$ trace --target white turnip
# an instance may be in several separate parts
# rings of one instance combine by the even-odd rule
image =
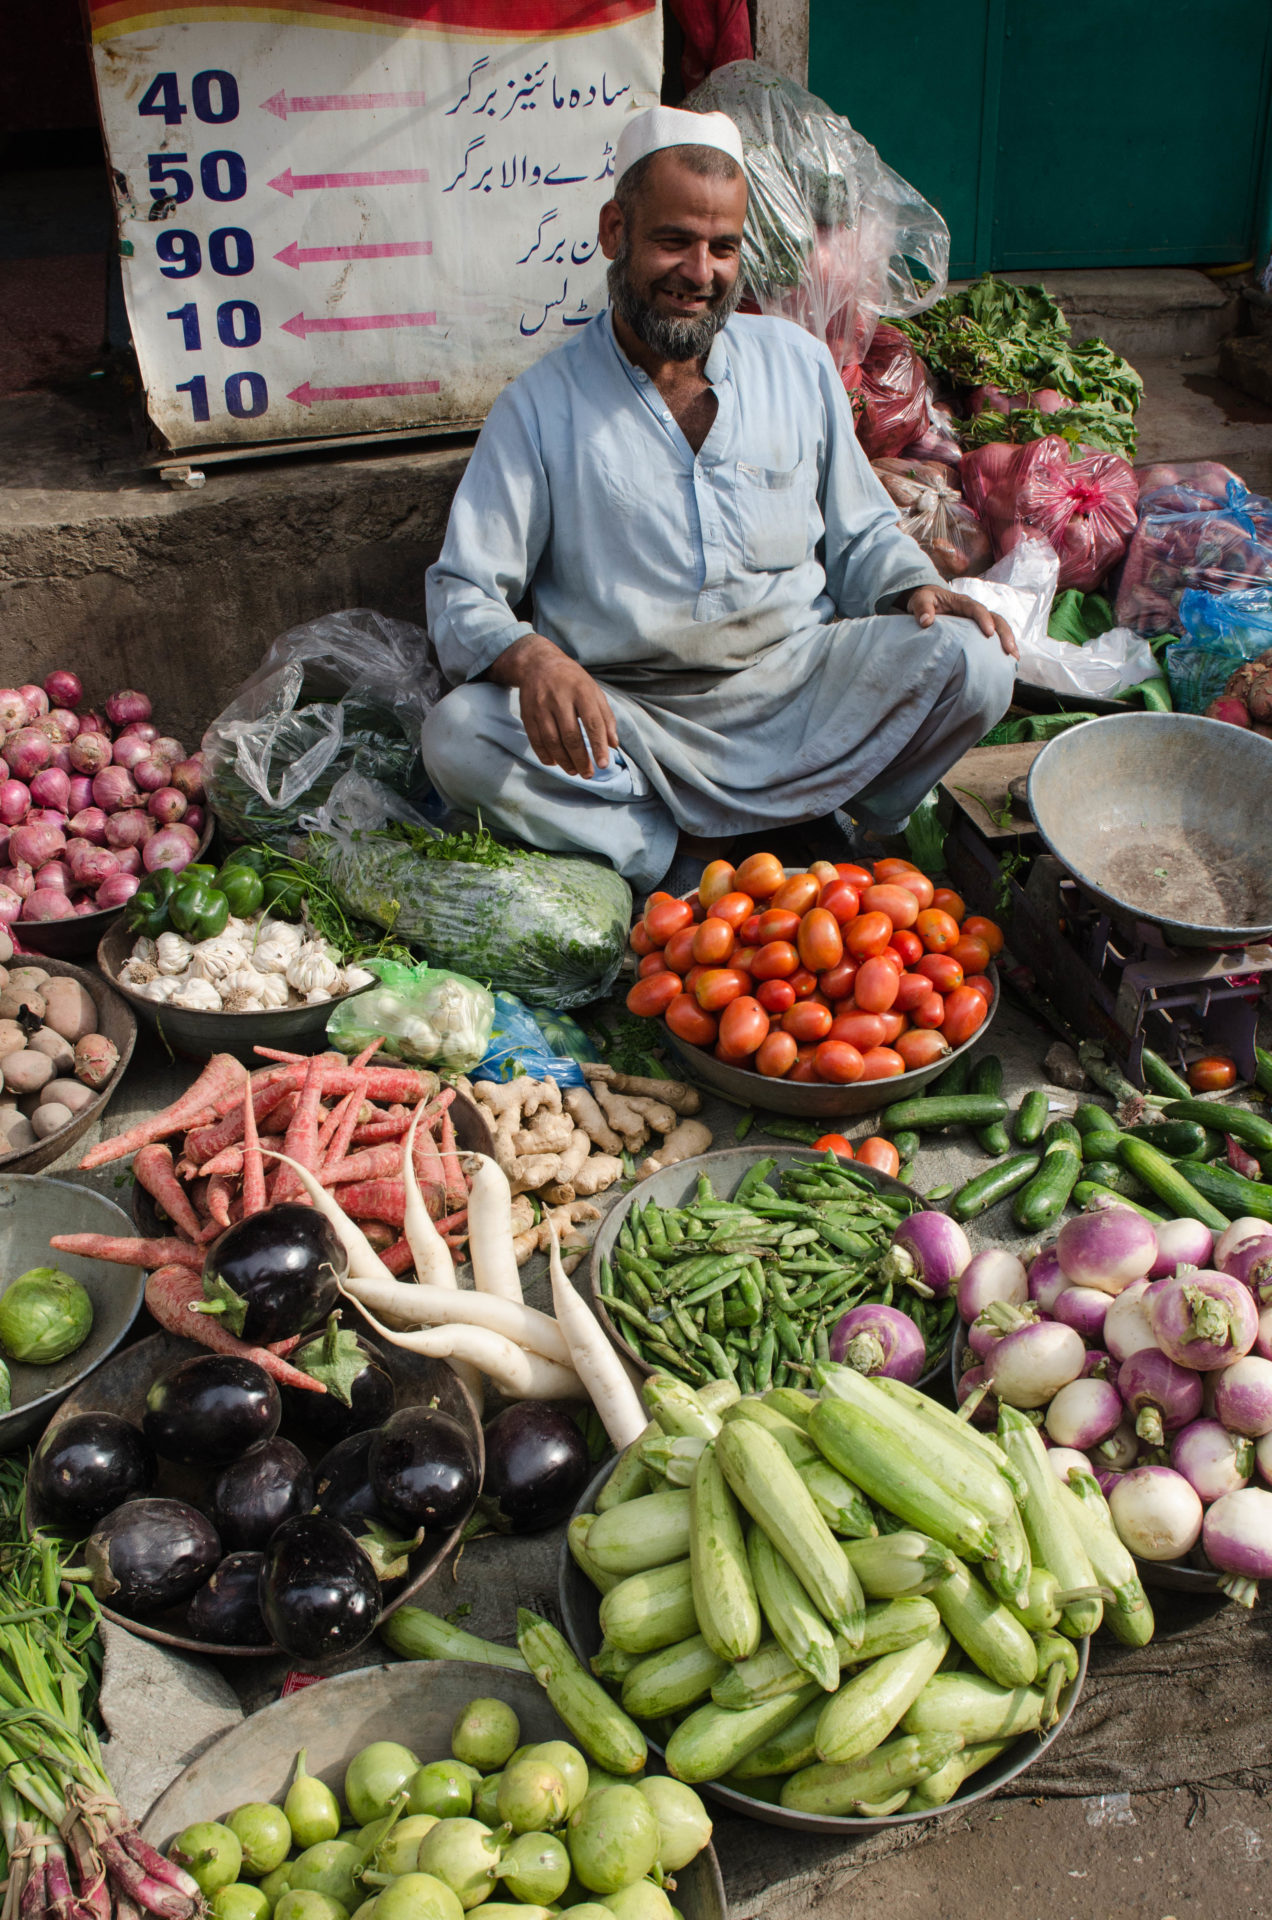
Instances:
[[[1117,1531],[1127,1548],[1140,1558],[1156,1562],[1177,1560],[1190,1551],[1202,1533],[1203,1506],[1195,1490],[1183,1476],[1169,1468],[1152,1465],[1134,1469],[1122,1476],[1108,1498]]]
[[[957,1304],[960,1315],[966,1323],[972,1323],[992,1302],[1001,1301],[1011,1305],[1023,1305],[1029,1298],[1028,1280],[1025,1268],[1016,1256],[1002,1249],[983,1249],[967,1261],[957,1281]]]
[[[989,1353],[985,1365],[985,1376],[995,1396],[1010,1406],[1027,1409],[1046,1406],[1063,1386],[1080,1376],[1085,1352],[1081,1338],[1072,1329],[1055,1322],[1043,1321],[1007,1334]]]

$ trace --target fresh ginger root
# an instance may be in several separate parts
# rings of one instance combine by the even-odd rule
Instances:
[[[606,1084],[618,1094],[649,1096],[670,1107],[683,1117],[695,1114],[701,1109],[701,1097],[698,1089],[688,1083],[623,1074],[603,1063],[583,1063],[583,1071],[589,1082]]]
[[[586,1087],[566,1089],[563,1097],[565,1109],[574,1120],[577,1128],[584,1130],[597,1150],[607,1155],[619,1155],[623,1150],[623,1142],[619,1134],[611,1128],[591,1091]]]
[[[711,1132],[703,1122],[691,1119],[685,1120],[665,1138],[660,1148],[642,1162],[637,1171],[637,1180],[646,1178],[660,1170],[709,1151],[712,1144]]]

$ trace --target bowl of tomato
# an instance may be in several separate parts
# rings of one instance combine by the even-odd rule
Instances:
[[[721,860],[706,867],[698,893],[684,898],[654,893],[631,933],[638,975],[626,998],[630,1012],[661,1021],[667,1043],[691,1076],[740,1104],[804,1117],[835,1117],[872,1111],[913,1095],[984,1034],[997,1009],[999,989],[994,959],[1004,942],[996,923],[967,912],[964,902],[904,859],[888,858],[869,865],[817,861],[806,870],[786,869],[774,854],[759,853],[734,868]]]

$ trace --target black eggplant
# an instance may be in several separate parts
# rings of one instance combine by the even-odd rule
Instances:
[[[259,1601],[259,1584],[263,1553],[251,1551],[232,1552],[221,1561],[205,1584],[195,1592],[186,1609],[186,1626],[192,1638],[221,1646],[269,1646],[270,1635],[261,1613]]]
[[[397,1410],[375,1434],[369,1453],[370,1482],[378,1504],[387,1519],[407,1533],[420,1526],[446,1531],[467,1516],[480,1489],[477,1453],[467,1432],[454,1417],[432,1407],[414,1406]]]
[[[286,1520],[309,1511],[314,1501],[314,1477],[306,1457],[293,1442],[277,1435],[255,1447],[223,1469],[214,1481],[208,1511],[225,1547],[235,1550],[263,1549],[274,1531]]]
[[[314,1470],[316,1501],[320,1512],[356,1533],[363,1520],[377,1520],[381,1517],[369,1476],[369,1455],[377,1430],[371,1429],[348,1437],[329,1450],[320,1460]]]
[[[538,1403],[526,1402],[510,1406],[486,1427],[484,1493],[513,1532],[528,1532],[548,1527],[570,1516],[592,1472],[587,1446],[576,1423],[567,1415]]]
[[[153,1383],[147,1395],[141,1430],[159,1455],[182,1463],[217,1466],[228,1463],[276,1433],[281,1419],[281,1401],[275,1382],[253,1361],[210,1353],[180,1363]]]
[[[100,1412],[75,1415],[45,1433],[32,1459],[27,1483],[40,1524],[84,1534],[116,1506],[147,1492],[154,1484],[158,1467],[154,1452],[138,1428],[114,1414]]]
[[[129,1500],[104,1518],[86,1541],[85,1558],[95,1596],[123,1613],[145,1617],[187,1600],[208,1578],[222,1556],[220,1540],[210,1521],[195,1508],[180,1500],[152,1497]]]
[[[312,1207],[286,1203],[262,1210],[226,1230],[207,1251],[202,1282],[205,1298],[231,1332],[250,1343],[269,1344],[304,1332],[333,1310],[340,1298],[339,1283],[348,1272],[348,1256],[328,1221]]]
[[[319,1514],[290,1519],[274,1533],[264,1554],[259,1587],[261,1613],[276,1644],[293,1657],[311,1661],[323,1661],[351,1651],[368,1638],[376,1626],[380,1609],[379,1583],[370,1561],[345,1527]]]
[[[309,1434],[330,1444],[381,1424],[394,1410],[396,1390],[377,1349],[351,1329],[341,1328],[333,1314],[324,1332],[299,1348],[289,1357],[292,1365],[323,1383],[325,1394],[288,1386],[283,1388],[283,1405],[289,1420],[302,1425]]]

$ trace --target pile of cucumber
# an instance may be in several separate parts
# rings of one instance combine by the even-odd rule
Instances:
[[[740,1399],[730,1381],[694,1391],[668,1380],[646,1383],[652,1429],[620,1457],[591,1514],[577,1516],[568,1530],[571,1554],[599,1591],[603,1642],[592,1669],[665,1747],[668,1770],[687,1784],[716,1780],[795,1812],[846,1818],[936,1809],[1013,1742],[1053,1725],[1080,1668],[1076,1642],[1104,1622],[1125,1642],[1142,1646],[1153,1632],[1152,1611],[1094,1480],[1080,1497],[1058,1483],[1032,1424],[1005,1408],[1000,1445],[903,1383],[819,1364],[816,1394],[788,1388]]]

